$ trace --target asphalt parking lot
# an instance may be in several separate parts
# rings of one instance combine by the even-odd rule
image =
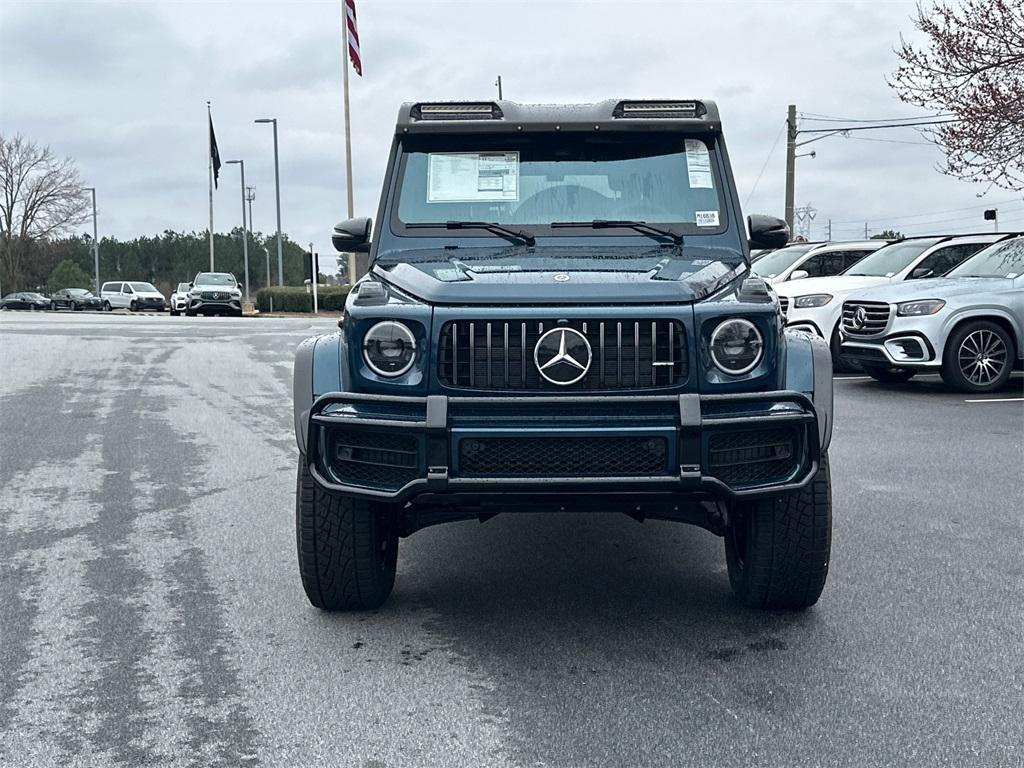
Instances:
[[[1024,380],[1018,374],[1003,393],[974,397],[948,392],[936,376],[889,388],[858,376],[838,379],[832,458],[835,520],[832,571],[820,604],[802,615],[759,613],[742,608],[730,595],[721,541],[699,529],[609,515],[509,516],[424,530],[403,541],[395,594],[379,613],[329,616],[308,606],[296,572],[293,507],[295,459],[290,398],[291,353],[302,338],[332,328],[330,320],[5,313],[0,323],[0,762],[4,766],[487,766],[1024,766],[1024,642],[1022,634],[1024,511]]]

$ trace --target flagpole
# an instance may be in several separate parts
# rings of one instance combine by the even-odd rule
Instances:
[[[349,93],[349,19],[348,0],[342,0],[344,18],[343,23],[343,80],[344,120],[346,155],[347,215],[349,219],[353,218],[352,158],[351,149]],[[347,258],[348,283],[353,286],[356,280],[355,253],[348,253]]]
[[[213,199],[213,172],[212,119],[210,101],[207,101],[208,115],[208,125],[207,129],[208,141],[209,201],[209,240],[210,262],[210,272],[214,271],[214,222]]]

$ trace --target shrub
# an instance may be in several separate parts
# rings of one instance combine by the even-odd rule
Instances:
[[[47,281],[47,288],[51,292],[65,288],[81,288],[94,290],[93,282],[89,275],[70,259],[65,259],[54,268]]]
[[[262,288],[256,293],[255,304],[258,311],[263,312],[296,312],[307,313],[312,312],[312,294],[307,292],[306,287],[288,286],[276,286],[278,287]],[[344,306],[345,300],[349,290],[349,286],[323,286],[318,291],[318,301],[319,309],[325,311],[341,311]]]

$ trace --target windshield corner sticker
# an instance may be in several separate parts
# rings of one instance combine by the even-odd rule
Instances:
[[[427,203],[449,202],[491,202],[518,201],[519,152],[483,152],[479,153],[429,153]]]
[[[688,173],[688,181],[691,189],[705,188],[712,189],[713,185],[709,152],[706,144],[702,141],[694,139],[686,139],[684,143]]]
[[[719,216],[718,211],[695,211],[696,222],[696,226],[701,227],[715,227],[719,226]]]

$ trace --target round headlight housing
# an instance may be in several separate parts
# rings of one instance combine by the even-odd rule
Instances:
[[[407,372],[413,364],[415,358],[416,342],[412,331],[405,324],[395,321],[383,321],[375,324],[366,332],[363,342],[363,353],[365,362],[374,373],[387,378],[397,377]]]
[[[752,322],[738,317],[722,321],[713,331],[710,338],[710,354],[713,362],[718,369],[727,374],[736,376],[745,374],[754,369],[762,359],[764,346],[762,334]]]

